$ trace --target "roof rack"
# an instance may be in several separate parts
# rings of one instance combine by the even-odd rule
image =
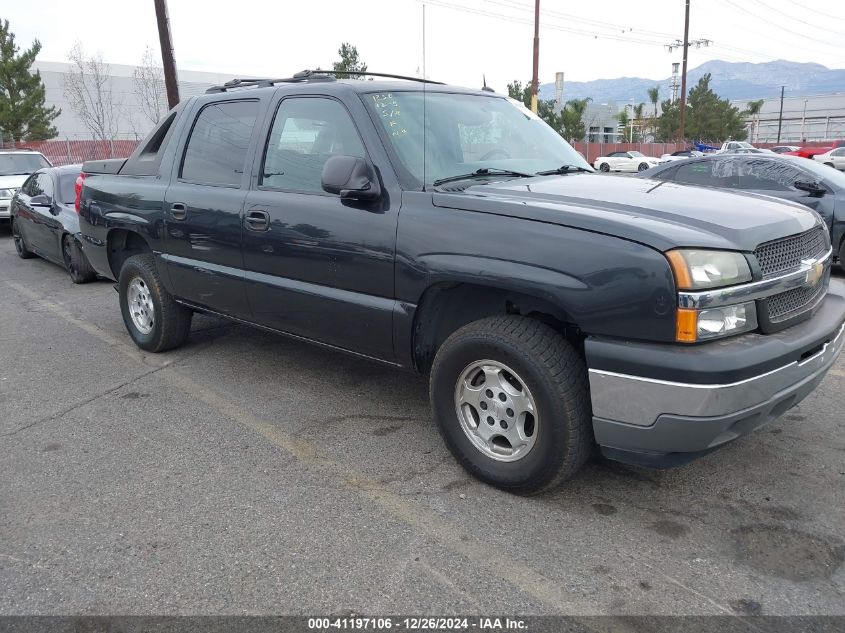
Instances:
[[[290,78],[264,79],[249,78],[249,79],[236,78],[218,86],[213,86],[205,90],[206,94],[226,92],[235,89],[253,87],[271,87],[278,83],[324,82],[332,82],[337,80],[327,74],[317,74],[325,71],[315,71],[305,70],[297,73]]]
[[[307,70],[296,74],[301,75],[307,73],[313,74],[336,75],[345,75],[368,76],[406,80],[423,83],[428,83],[440,85],[444,85],[444,82],[435,81],[418,77],[414,77],[395,74],[361,71],[349,71],[319,70]]]
[[[328,82],[336,81],[335,75],[345,75],[368,76],[397,79],[442,85],[444,83],[421,78],[393,74],[370,72],[353,72],[316,69],[318,70],[303,70],[288,78],[267,79],[249,78],[239,78],[233,79],[221,85],[209,87],[205,94],[226,92],[230,90],[254,87],[271,87],[278,83]]]

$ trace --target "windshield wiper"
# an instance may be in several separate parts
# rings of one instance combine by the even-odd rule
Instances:
[[[536,175],[542,176],[553,175],[559,175],[569,173],[578,172],[593,173],[594,170],[578,166],[567,164],[555,169],[537,172]]]
[[[474,179],[480,176],[494,176],[499,175],[517,177],[534,177],[534,175],[505,169],[493,168],[481,168],[471,173],[442,178],[434,181],[432,186],[437,186],[451,182],[470,179]]]

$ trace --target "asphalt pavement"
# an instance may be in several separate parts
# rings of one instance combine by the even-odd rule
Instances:
[[[451,459],[430,418],[426,380],[247,327],[200,315],[186,347],[159,356],[139,351],[127,336],[111,282],[74,286],[62,269],[41,260],[18,260],[6,227],[0,231],[0,614],[439,614],[462,613],[566,614],[845,614],[845,394],[845,358],[841,358],[818,390],[780,420],[684,468],[657,472],[596,460],[558,491],[531,498],[514,497],[473,480]]]

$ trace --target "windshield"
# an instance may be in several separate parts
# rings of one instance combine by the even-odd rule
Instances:
[[[30,174],[43,167],[49,167],[50,165],[42,155],[37,153],[0,153],[0,175]]]
[[[643,157],[644,155],[638,151],[631,151],[629,152],[628,152],[630,156],[635,157]]]
[[[472,173],[480,169],[505,170],[527,174],[558,169],[566,164],[592,171],[582,156],[548,125],[522,105],[505,98],[492,96],[430,92],[414,91],[399,91],[365,94],[365,102],[381,125],[396,157],[406,173],[404,180],[414,187],[451,177]]]

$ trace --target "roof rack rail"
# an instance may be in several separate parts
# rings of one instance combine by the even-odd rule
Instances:
[[[350,75],[388,78],[443,85],[443,82],[434,81],[417,77],[373,72],[358,72],[340,71],[316,69],[317,70],[303,70],[288,78],[267,79],[249,78],[236,78],[218,86],[213,86],[204,91],[208,94],[225,92],[236,89],[254,87],[271,87],[278,83],[325,82],[337,81],[334,75]]]
[[[405,80],[423,83],[428,83],[440,85],[444,85],[444,82],[435,81],[418,77],[414,77],[395,74],[363,71],[319,70],[306,70],[296,74],[301,75],[307,73],[313,74],[336,75],[344,75],[367,76]]]
[[[336,79],[326,74],[319,75],[324,71],[301,71],[292,77],[271,79],[267,78],[263,79],[253,78],[235,78],[221,85],[211,87],[206,90],[206,94],[226,92],[230,90],[251,87],[271,87],[278,83],[322,82],[332,82]]]

